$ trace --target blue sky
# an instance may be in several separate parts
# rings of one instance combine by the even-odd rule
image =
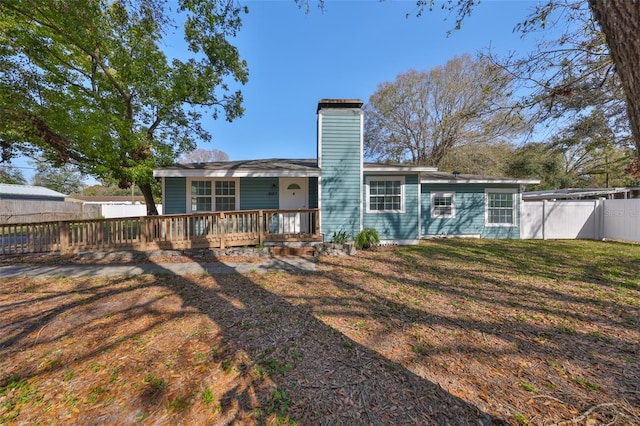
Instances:
[[[232,122],[206,120],[206,127],[213,134],[213,142],[199,145],[206,149],[216,148],[227,152],[232,160],[279,157],[294,158],[316,158],[316,105],[321,98],[358,98],[366,102],[380,83],[395,80],[397,75],[411,69],[428,70],[464,53],[474,54],[488,47],[499,53],[528,50],[534,44],[535,38],[522,39],[513,29],[517,23],[523,20],[536,2],[521,0],[484,0],[464,23],[463,28],[447,37],[447,31],[454,27],[454,16],[440,10],[417,17],[405,17],[416,8],[414,0],[380,2],[373,0],[347,1],[327,0],[324,11],[312,8],[308,15],[291,0],[274,1],[246,1],[249,10],[236,44],[249,67],[249,83],[243,87],[246,111],[243,117]]]
[[[380,83],[395,80],[397,75],[411,69],[428,70],[464,53],[474,54],[490,46],[497,53],[524,52],[532,48],[536,39],[531,36],[524,40],[513,29],[517,23],[523,20],[536,2],[527,0],[483,0],[464,23],[462,29],[447,36],[447,31],[453,29],[455,17],[439,9],[418,17],[405,15],[415,10],[415,0],[394,1],[360,0],[326,0],[324,11],[313,7],[307,15],[293,0],[261,1],[242,0],[242,4],[248,6],[250,14],[244,15],[242,28],[234,43],[249,66],[249,82],[241,87],[246,111],[243,117],[228,123],[221,117],[216,121],[206,115],[203,122],[214,138],[210,143],[200,143],[198,148],[223,150],[234,160],[257,158],[316,158],[316,105],[321,98],[358,98],[366,102]],[[167,55],[179,55],[183,41],[167,40]],[[30,180],[33,173],[25,159],[12,162],[21,168],[26,178]]]

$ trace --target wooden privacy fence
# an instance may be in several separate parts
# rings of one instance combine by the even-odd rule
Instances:
[[[81,202],[57,201],[23,200],[0,200],[0,224],[16,224],[42,222],[50,222],[62,220],[87,219],[96,218],[101,215],[101,206],[96,204],[90,204]]]
[[[259,245],[269,242],[322,241],[318,209],[299,210],[254,210],[227,212],[213,212],[193,214],[152,216],[107,219],[75,220],[20,224],[0,224],[0,253],[5,254],[59,252],[63,254],[85,251],[108,251],[127,250],[146,251],[166,249],[220,248],[250,245]]]

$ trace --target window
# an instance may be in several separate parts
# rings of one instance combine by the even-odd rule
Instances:
[[[192,180],[190,184],[191,210],[193,212],[222,211],[230,211],[237,210],[236,199],[236,180]]]
[[[211,185],[211,181],[191,181],[191,211],[195,212],[208,211],[212,211]]]
[[[486,197],[486,224],[489,226],[514,226],[516,223],[515,219],[516,215],[515,200],[516,193],[515,189],[488,189],[485,191]]]
[[[235,206],[236,205],[235,198],[235,181],[215,181],[215,211],[232,211],[236,209]]]
[[[455,193],[431,193],[431,218],[455,218]]]
[[[367,180],[367,212],[375,213],[392,212],[404,213],[404,177],[369,177]]]

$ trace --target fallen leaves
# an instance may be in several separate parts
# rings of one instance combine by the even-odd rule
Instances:
[[[416,247],[384,248],[347,258],[322,258],[319,272],[302,274],[280,272],[242,275],[152,276],[95,278],[12,279],[0,281],[0,423],[31,423],[48,419],[77,423],[229,424],[283,423],[386,424],[508,424],[640,424],[640,334],[638,323],[640,300],[637,275],[624,272],[640,258],[640,248],[591,242],[435,241]]]

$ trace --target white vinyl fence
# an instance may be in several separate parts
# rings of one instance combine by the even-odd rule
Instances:
[[[132,217],[147,216],[146,204],[101,204],[101,213],[102,217],[107,218],[115,218]],[[158,210],[161,215],[161,205],[157,205]]]
[[[640,199],[614,200],[571,200],[549,201],[531,201],[522,203],[521,216],[521,238],[526,239],[610,239],[632,241],[640,241]]]
[[[640,199],[630,199],[626,200],[605,200],[603,207],[603,213],[604,233],[603,238],[608,239],[635,241],[640,241]]]

